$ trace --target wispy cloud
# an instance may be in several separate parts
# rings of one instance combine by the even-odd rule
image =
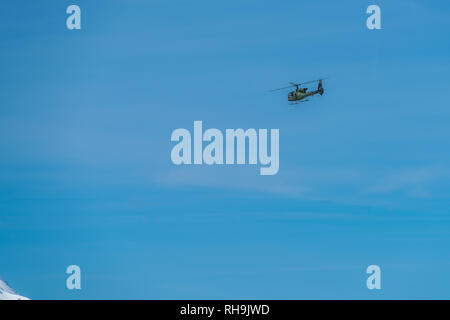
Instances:
[[[154,178],[156,182],[169,187],[204,187],[230,189],[234,189],[246,191],[254,191],[277,195],[292,196],[301,196],[309,189],[299,184],[291,184],[278,177],[260,176],[258,169],[252,170],[248,168],[231,168],[227,167],[219,168],[193,168],[176,168],[172,169],[167,172],[157,174]]]
[[[432,188],[432,183],[448,178],[450,174],[450,170],[448,168],[431,166],[422,168],[403,170],[399,172],[379,177],[376,183],[369,188],[369,192],[380,193],[404,192],[408,195],[414,198],[431,198],[433,195],[431,190]]]

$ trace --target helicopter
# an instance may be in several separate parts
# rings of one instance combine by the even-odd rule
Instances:
[[[290,103],[290,105],[295,105],[302,102],[306,102],[310,100],[306,99],[306,98],[318,94],[323,95],[324,91],[322,83],[323,79],[324,80],[329,78],[324,78],[320,79],[299,83],[290,82],[290,86],[285,87],[273,90],[271,90],[271,92],[285,89],[293,87],[297,88],[293,91],[289,92],[288,97],[288,101],[292,101],[294,103]],[[314,83],[314,82],[318,82],[318,86],[317,90],[313,91],[307,92],[308,89],[303,87],[304,88],[300,87],[305,84]]]

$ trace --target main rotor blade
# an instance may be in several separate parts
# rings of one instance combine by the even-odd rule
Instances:
[[[277,91],[293,87],[295,87],[295,85],[291,85],[289,86],[288,86],[272,90],[270,90],[270,92]]]
[[[329,79],[327,78],[329,77],[325,78],[314,80],[301,83],[299,85],[307,84],[317,82],[319,81]]]
[[[306,84],[317,82],[319,81],[329,79],[327,78],[329,77],[325,78],[309,81],[301,83],[297,83],[299,84],[292,82],[289,83],[292,85],[284,87],[268,91],[270,92],[277,91],[293,87],[297,87]]]

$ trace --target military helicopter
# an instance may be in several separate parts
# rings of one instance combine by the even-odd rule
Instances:
[[[308,99],[304,100],[305,98],[318,94],[323,95],[324,91],[322,83],[322,80],[329,79],[327,78],[321,78],[323,79],[319,79],[301,83],[296,83],[290,82],[291,85],[289,86],[273,90],[271,90],[272,92],[289,88],[293,87],[297,88],[295,90],[290,92],[288,95],[288,101],[292,101],[294,102],[289,104],[291,105],[295,105],[302,102],[306,102],[309,101]],[[318,86],[317,90],[313,91],[307,92],[308,88],[302,88],[301,86],[305,84],[314,83],[314,82],[318,82]]]

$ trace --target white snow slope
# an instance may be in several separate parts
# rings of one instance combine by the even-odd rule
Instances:
[[[1,278],[0,279],[0,300],[30,300],[27,298],[19,295],[7,284],[8,283]]]

